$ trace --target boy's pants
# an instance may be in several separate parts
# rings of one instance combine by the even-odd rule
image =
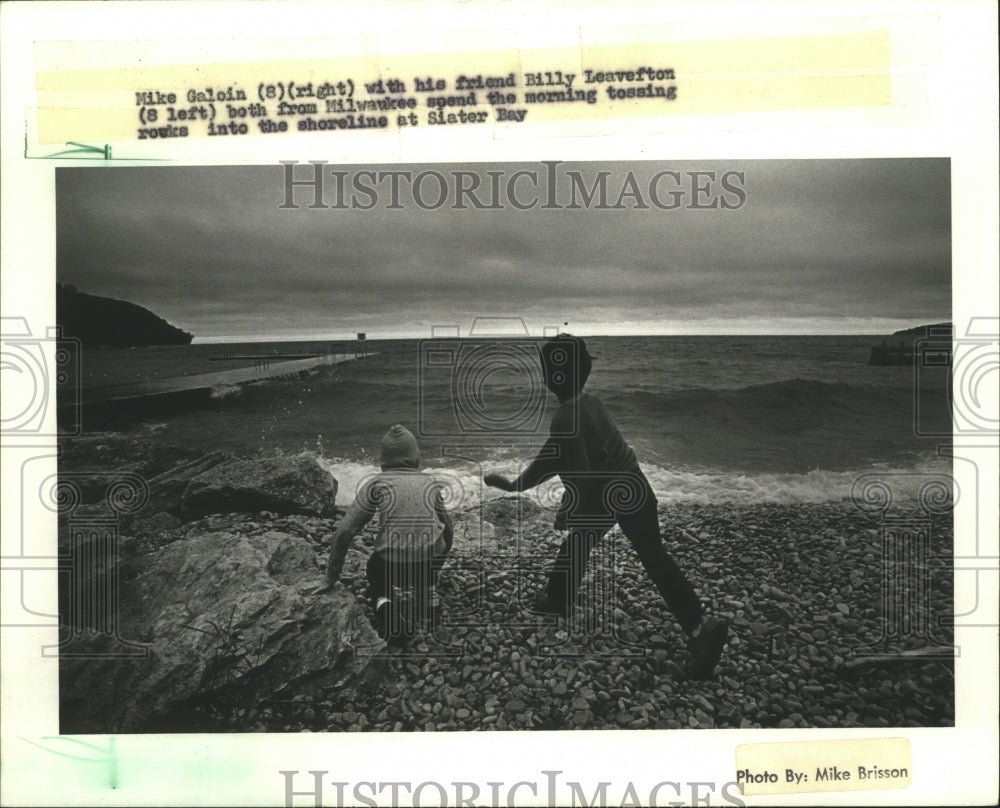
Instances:
[[[393,588],[398,587],[401,591],[413,590],[415,597],[415,611],[414,618],[423,623],[431,621],[434,590],[437,576],[444,563],[447,554],[443,553],[424,560],[411,562],[390,560],[378,553],[373,553],[367,562],[366,573],[373,608],[377,608],[379,600],[383,598],[393,599]]]
[[[564,608],[568,614],[582,580],[590,553],[599,540],[617,523],[634,548],[645,570],[652,580],[666,604],[686,633],[690,634],[701,622],[703,613],[700,601],[683,572],[667,552],[661,540],[656,498],[648,484],[643,478],[646,489],[641,505],[635,510],[628,512],[600,513],[601,508],[592,509],[597,513],[588,519],[586,505],[577,509],[577,514],[569,519],[569,532],[558,551],[547,585],[547,593],[550,601]]]

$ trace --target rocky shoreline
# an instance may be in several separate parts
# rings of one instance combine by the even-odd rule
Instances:
[[[952,604],[951,517],[911,514],[929,528],[929,558],[919,570],[883,562],[881,525],[850,502],[821,504],[674,506],[659,510],[664,540],[710,611],[732,620],[731,638],[713,681],[695,682],[685,676],[686,642],[618,529],[612,530],[594,553],[576,607],[566,621],[528,613],[562,534],[552,528],[552,515],[525,499],[505,498],[455,513],[456,539],[438,586],[444,614],[441,626],[418,633],[404,649],[385,648],[371,627],[363,570],[375,535],[370,524],[348,555],[341,586],[328,595],[313,596],[341,510],[332,505],[337,488],[317,475],[309,458],[236,458],[179,450],[171,452],[105,436],[67,445],[59,473],[95,498],[129,457],[148,484],[148,496],[122,515],[112,559],[90,577],[113,576],[120,593],[116,624],[119,636],[149,649],[141,658],[99,656],[108,639],[83,629],[72,632],[61,663],[61,731],[400,731],[953,726],[954,681],[952,659],[901,655],[950,644]],[[72,523],[109,510],[106,499],[80,503],[61,519],[61,542],[73,544]],[[82,593],[63,593],[64,607]],[[66,651],[90,652],[91,658],[73,657]]]

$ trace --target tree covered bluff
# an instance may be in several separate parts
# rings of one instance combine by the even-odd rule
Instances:
[[[86,294],[70,284],[57,284],[57,322],[61,326],[64,336],[79,339],[83,347],[124,347],[162,345],[184,345],[192,343],[193,335],[174,326],[142,306],[126,301]]]

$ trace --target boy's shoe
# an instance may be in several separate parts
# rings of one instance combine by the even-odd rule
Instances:
[[[566,609],[561,605],[552,600],[549,596],[547,592],[542,592],[536,599],[530,608],[533,613],[543,615],[556,615],[562,617],[567,617]]]
[[[376,629],[381,639],[388,640],[392,632],[392,626],[394,615],[394,611],[392,603],[388,598],[382,598],[375,607],[376,623]]]
[[[387,598],[382,598],[376,607],[376,629],[381,639],[385,641],[388,646],[402,647],[406,645],[409,635],[404,618],[393,602]]]
[[[689,673],[692,679],[701,680],[711,679],[715,668],[719,661],[728,635],[729,624],[724,618],[710,617],[703,622],[698,636],[690,638],[689,645],[690,652]]]
[[[386,643],[387,647],[392,647],[401,649],[406,647],[410,639],[410,635],[399,633],[391,635],[387,638]]]

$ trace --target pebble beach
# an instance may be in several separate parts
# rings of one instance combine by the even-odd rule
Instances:
[[[224,724],[245,731],[427,731],[620,729],[941,727],[954,725],[954,678],[951,658],[901,655],[949,645],[952,608],[951,519],[928,522],[930,550],[926,567],[929,597],[916,597],[916,571],[882,563],[882,528],[850,503],[741,506],[660,506],[661,529],[669,550],[691,579],[708,611],[727,618],[732,624],[728,644],[712,682],[691,681],[685,673],[686,641],[618,528],[613,529],[594,552],[575,607],[568,619],[536,616],[526,609],[545,582],[545,571],[563,535],[551,527],[551,515],[511,497],[456,516],[456,542],[437,587],[445,612],[440,627],[417,633],[404,649],[382,649],[388,669],[381,686],[349,707],[330,697],[260,705],[226,717]],[[342,583],[362,601],[366,595],[363,568],[373,538],[370,526],[350,551]],[[312,530],[299,525],[325,561],[326,549]]]

